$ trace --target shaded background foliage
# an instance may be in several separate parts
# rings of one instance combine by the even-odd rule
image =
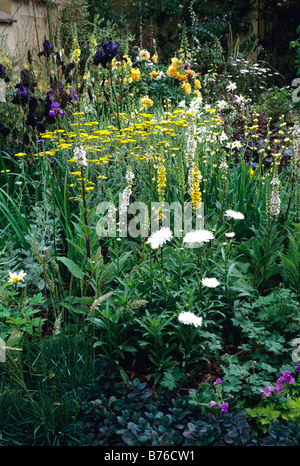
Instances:
[[[161,0],[157,2],[147,2],[139,0],[104,0],[99,7],[97,0],[87,0],[88,15],[91,21],[96,14],[106,19],[121,24],[130,24],[130,29],[139,38],[140,44],[145,47],[152,44],[152,33],[157,43],[157,47],[163,60],[170,55],[170,51],[175,52],[182,35],[184,23],[191,34],[196,34],[200,44],[206,42],[208,35],[212,35],[220,40],[223,47],[228,49],[228,35],[231,28],[235,40],[239,36],[243,38],[247,37],[247,43],[251,46],[257,38],[260,44],[259,59],[268,57],[269,63],[281,73],[289,84],[291,79],[295,76],[294,68],[295,60],[295,53],[289,47],[289,42],[295,38],[296,30],[300,22],[299,4],[297,0],[242,0],[228,0],[221,2],[214,0],[197,2],[193,0]],[[257,18],[257,34],[253,27],[255,18]]]

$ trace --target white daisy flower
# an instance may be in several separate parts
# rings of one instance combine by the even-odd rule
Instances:
[[[233,232],[228,232],[230,233],[225,233],[225,236],[229,238],[233,238],[235,235],[235,233]]]
[[[151,234],[152,235],[148,238],[147,243],[151,245],[152,249],[157,249],[165,243],[173,238],[173,234],[170,228],[166,227],[162,227],[161,229]]]
[[[24,277],[27,275],[22,269],[20,273],[18,274],[14,272],[14,273],[9,271],[9,277],[10,275],[9,283],[17,283],[21,281],[25,282],[24,281]]]
[[[206,230],[193,230],[195,231],[188,232],[185,236],[183,240],[185,243],[192,244],[200,244],[204,242],[208,242],[213,239],[214,239],[214,235],[210,231]]]
[[[239,220],[243,220],[244,219],[244,215],[240,212],[232,210],[231,211],[230,209],[225,212],[225,216],[229,217],[233,219]]]
[[[220,283],[219,282],[216,278],[205,278],[201,280],[201,281],[203,285],[209,288],[213,288],[217,287]]]
[[[196,327],[198,327],[202,325],[202,321],[203,321],[202,317],[199,317],[195,315],[195,314],[189,311],[184,311],[179,314],[178,319],[181,323],[188,325],[193,325]]]

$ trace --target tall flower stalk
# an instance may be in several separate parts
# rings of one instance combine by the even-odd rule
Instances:
[[[91,260],[91,251],[89,237],[88,233],[89,225],[87,215],[86,189],[85,182],[85,171],[84,169],[87,165],[86,152],[83,146],[74,148],[74,158],[80,167],[81,177],[81,188],[82,194],[83,210],[83,214],[84,224],[86,228],[85,237],[86,250],[87,258]]]

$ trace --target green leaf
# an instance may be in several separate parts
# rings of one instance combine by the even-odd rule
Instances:
[[[78,265],[77,265],[71,260],[65,257],[57,257],[57,259],[63,263],[67,267],[71,274],[77,278],[81,279],[83,274],[81,270]]]

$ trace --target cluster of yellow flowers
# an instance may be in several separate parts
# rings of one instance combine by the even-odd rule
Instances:
[[[176,57],[171,58],[171,65],[168,67],[167,74],[169,77],[174,78],[181,82],[182,82],[182,87],[184,94],[188,95],[192,92],[192,88],[191,83],[192,81],[194,88],[194,92],[197,96],[201,97],[200,88],[201,90],[201,84],[199,79],[197,79],[197,76],[194,70],[190,69],[182,69],[183,62]]]
[[[194,209],[198,209],[200,205],[201,199],[201,195],[200,186],[201,176],[200,171],[196,165],[195,165],[192,170],[192,178],[191,195],[192,205]]]
[[[146,97],[142,97],[141,100],[141,107],[144,108],[149,108],[153,105],[153,101],[147,96]]]
[[[150,54],[148,50],[144,49],[142,49],[139,54],[140,59],[143,60],[149,61],[150,59]],[[158,60],[157,54],[154,54],[151,58],[152,61],[155,65],[157,62],[157,58]]]
[[[80,58],[81,52],[80,48],[79,47],[76,39],[73,40],[74,44],[74,50],[72,54],[72,60],[76,63],[78,63]]]

